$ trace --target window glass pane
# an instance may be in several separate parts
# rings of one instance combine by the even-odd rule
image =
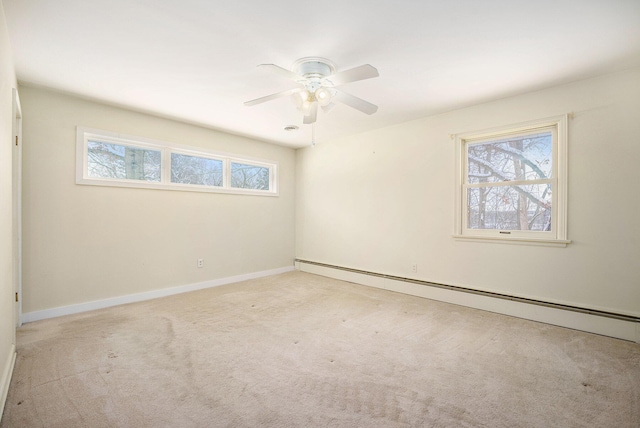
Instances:
[[[141,148],[94,141],[88,141],[88,176],[98,178],[111,178],[159,182],[161,171],[161,152],[157,150],[153,150]]]
[[[211,186],[217,186],[219,187],[223,185],[223,161],[220,160],[180,154],[176,153],[171,153],[171,183],[191,184]]]
[[[551,231],[551,184],[535,184],[519,186],[503,186],[468,188],[468,228],[475,229],[520,230],[543,231]]]
[[[520,180],[531,180],[551,178],[552,166],[552,152],[553,138],[552,133],[548,131],[499,139],[487,142],[468,144],[468,169],[467,173],[468,183],[497,182]]]
[[[237,163],[231,162],[231,186],[235,188],[262,190],[269,190],[269,168],[260,166]]]

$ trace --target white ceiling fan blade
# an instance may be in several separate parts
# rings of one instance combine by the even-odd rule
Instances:
[[[274,64],[261,64],[257,67],[279,74],[284,77],[288,78],[297,82],[304,80],[304,77],[297,74],[291,71],[281,67]]]
[[[343,103],[366,114],[370,115],[376,112],[379,107],[362,99],[338,90],[335,90],[336,94],[334,99]]]
[[[343,85],[344,84],[361,80],[377,77],[379,76],[378,70],[374,67],[368,64],[367,64],[347,70],[346,70],[327,77],[326,80],[330,82],[335,86]]]
[[[275,99],[293,94],[302,90],[300,87],[291,89],[272,94],[267,96],[244,102],[244,106],[251,106],[266,102]]]
[[[317,121],[318,102],[313,102],[310,108],[309,114],[304,116],[303,121],[304,124],[311,124]]]

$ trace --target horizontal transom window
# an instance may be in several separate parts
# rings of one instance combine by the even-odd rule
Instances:
[[[130,137],[98,130],[78,127],[77,136],[77,160],[76,183],[81,184],[108,186],[212,192],[264,195],[277,195],[277,164],[273,162],[230,155],[181,145],[155,141],[139,137]]]

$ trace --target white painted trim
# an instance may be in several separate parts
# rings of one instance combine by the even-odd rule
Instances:
[[[14,215],[12,229],[12,250],[17,252],[12,274],[16,276],[13,279],[14,291],[18,297],[17,301],[14,305],[14,321],[17,327],[21,327],[22,301],[22,209],[23,204],[22,197],[22,188],[23,184],[22,169],[23,147],[22,124],[22,109],[18,90],[13,87],[12,92],[13,119],[12,122],[12,164],[15,169],[13,173],[12,182],[12,195],[14,206],[12,216]],[[17,148],[13,142],[14,137],[18,139],[18,143]],[[15,345],[15,334],[13,339]]]
[[[125,304],[149,300],[223,285],[289,272],[294,270],[293,266],[273,269],[234,276],[180,286],[127,295],[72,305],[31,312],[23,314],[22,319],[23,323],[30,322],[89,311]]]
[[[513,237],[473,236],[469,235],[453,235],[453,238],[459,241],[466,241],[473,242],[475,241],[492,242],[512,244],[521,244],[545,246],[558,247],[565,247],[573,241],[569,240],[538,239],[531,238]]]
[[[15,345],[12,345],[10,349],[10,353],[0,379],[0,420],[2,417],[6,401],[8,394],[10,383],[13,371],[15,365],[16,357]]]
[[[301,262],[296,264],[297,269],[306,272],[382,289],[468,307],[540,322],[636,342],[640,344],[640,323],[636,322],[616,319],[584,313],[491,297],[424,285],[388,278],[310,264]]]

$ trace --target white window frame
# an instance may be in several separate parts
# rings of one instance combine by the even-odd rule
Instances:
[[[511,243],[553,246],[565,246],[571,242],[567,238],[567,179],[568,115],[564,115],[555,117],[486,130],[472,132],[455,135],[456,169],[455,225],[453,238],[460,240],[466,240]],[[468,145],[486,142],[517,134],[533,133],[552,130],[553,135],[552,170],[550,179],[522,182],[516,181],[510,182],[511,186],[541,182],[552,184],[551,231],[502,231],[498,229],[485,229],[481,230],[468,228],[467,209],[468,200],[467,193],[470,188],[479,187],[467,182],[468,164]]]
[[[270,196],[278,196],[278,163],[273,161],[241,156],[195,147],[134,136],[129,136],[102,130],[78,126],[76,144],[76,184],[87,185],[185,191]],[[161,179],[159,182],[125,179],[89,177],[88,172],[88,141],[99,141],[105,143],[161,151]],[[171,153],[173,153],[223,161],[223,186],[215,186],[175,183],[171,182]],[[265,167],[269,169],[269,190],[247,189],[231,187],[230,170],[231,162]]]

